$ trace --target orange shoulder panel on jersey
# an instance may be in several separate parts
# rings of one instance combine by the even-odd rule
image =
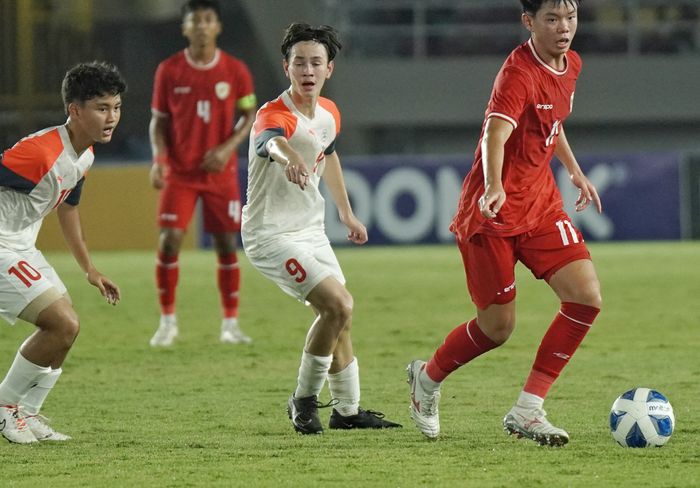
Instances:
[[[3,154],[2,164],[14,173],[36,184],[47,174],[54,164],[57,159],[64,149],[63,143],[57,128],[44,133],[25,138]]]
[[[331,100],[323,97],[319,97],[318,101],[319,105],[326,110],[331,113],[335,121],[336,127],[336,136],[340,132],[341,124],[341,118],[340,113],[335,103]]]
[[[280,97],[274,101],[268,102],[258,111],[253,128],[254,132],[256,136],[268,129],[283,129],[285,138],[289,139],[295,131],[298,122],[296,117],[288,108],[284,103]]]

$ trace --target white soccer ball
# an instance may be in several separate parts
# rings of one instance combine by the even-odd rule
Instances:
[[[635,388],[624,393],[617,398],[612,406],[610,416],[610,426],[613,437],[621,446],[637,448],[652,447],[660,447],[666,444],[674,431],[675,421],[673,409],[667,398],[662,394],[655,390],[647,388]]]

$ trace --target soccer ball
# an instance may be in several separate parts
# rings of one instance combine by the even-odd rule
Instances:
[[[643,448],[652,446],[660,447],[666,444],[673,432],[675,424],[675,418],[671,404],[664,395],[655,390],[647,388],[635,388],[624,393],[617,398],[612,406],[610,416],[610,426],[613,438],[623,447]]]

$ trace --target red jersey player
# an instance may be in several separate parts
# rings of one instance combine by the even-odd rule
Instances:
[[[411,415],[422,434],[432,438],[439,434],[438,406],[441,382],[453,371],[480,355],[505,343],[515,327],[515,263],[521,260],[537,278],[546,280],[561,301],[561,307],[541,342],[529,376],[516,403],[503,420],[506,432],[547,445],[562,445],[568,442],[568,433],[548,422],[542,406],[549,389],[576,350],[598,314],[601,304],[600,288],[594,267],[580,233],[571,223],[566,213],[550,167],[550,160],[555,154],[569,172],[572,183],[580,189],[577,210],[583,210],[592,201],[601,212],[601,203],[596,190],[580,169],[566,138],[563,125],[572,108],[576,81],[581,68],[580,56],[569,49],[577,27],[578,0],[520,0],[523,8],[522,21],[532,37],[512,52],[498,73],[485,115],[485,120],[473,167],[465,179],[457,213],[452,225],[464,263],[470,295],[477,308],[476,318],[455,328],[428,362],[413,360],[407,368],[411,400]]]
[[[183,34],[189,41],[188,47],[160,63],[155,76],[152,105],[152,117],[149,129],[154,161],[150,176],[152,186],[161,190],[158,214],[160,231],[156,276],[161,312],[160,326],[150,341],[151,346],[170,346],[178,334],[175,310],[175,292],[179,275],[178,258],[184,233],[188,227],[198,199],[202,201],[204,229],[212,234],[218,260],[217,277],[223,311],[220,340],[225,343],[248,343],[252,340],[241,331],[237,321],[240,274],[236,251],[236,234],[240,229],[240,198],[237,173],[237,148],[247,137],[254,119],[256,102],[251,74],[244,63],[217,48],[217,38],[222,29],[219,4],[214,0],[190,0],[183,7]],[[234,125],[236,113],[240,117]]]

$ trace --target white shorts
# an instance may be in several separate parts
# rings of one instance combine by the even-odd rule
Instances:
[[[338,280],[341,284],[345,284],[345,278],[335,255],[325,234],[322,238],[316,237],[304,239],[299,238],[286,240],[270,245],[258,247],[258,251],[246,255],[252,265],[268,278],[274,282],[286,293],[303,302],[311,291],[322,281],[331,276]]]
[[[37,297],[52,287],[56,288],[62,296],[66,293],[67,289],[53,268],[46,260],[41,252],[36,249],[21,252],[5,249],[0,249],[0,316],[11,324],[15,323],[20,313]]]

